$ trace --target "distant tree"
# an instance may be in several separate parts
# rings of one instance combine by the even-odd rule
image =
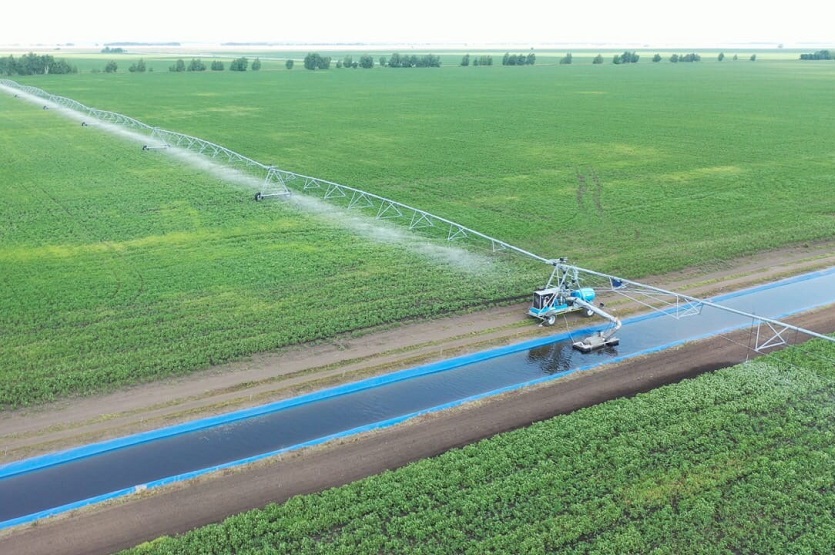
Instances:
[[[146,67],[144,59],[140,58],[137,62],[133,63],[129,68],[129,72],[136,72],[140,73],[146,71]]]
[[[757,57],[756,53],[755,53],[751,55],[749,59],[753,62],[754,61],[756,61]]]
[[[343,58],[342,62],[344,67],[348,67],[348,68],[352,67],[353,63],[353,56],[351,55],[347,55]]]
[[[175,63],[175,64],[169,67],[169,71],[174,72],[182,72],[186,71],[186,66],[185,62],[181,59],[178,59]]]
[[[374,61],[373,56],[369,55],[361,55],[359,62],[359,66],[365,69],[370,69],[374,67]]]
[[[653,56],[652,61],[652,62],[657,63],[661,61],[662,59],[661,55],[657,53]]]
[[[386,57],[382,56],[379,59],[379,64],[381,67],[385,67],[387,65],[387,61]]]
[[[395,52],[390,56],[388,63],[388,67],[397,68],[426,67],[441,67],[441,60],[439,56],[431,54],[427,54],[422,56],[412,55],[402,55]]]
[[[738,55],[736,54],[735,53],[732,59],[733,61],[737,61],[738,59]]]
[[[339,69],[341,69],[343,66],[343,61],[341,60],[337,60],[336,64],[336,68]]]
[[[77,73],[77,68],[68,64],[65,60],[55,59],[50,55],[38,55],[31,52],[16,60],[12,54],[4,58],[0,58],[0,74],[9,76],[16,75],[63,74]]]
[[[508,52],[503,56],[502,63],[503,65],[507,66],[534,65],[535,61],[535,54],[532,52],[526,55],[524,54],[511,54]]]
[[[463,56],[461,60],[460,65],[465,67],[470,65],[470,56],[468,53]]]
[[[214,60],[211,62],[210,69],[213,71],[223,71],[224,69],[224,65],[222,61],[218,60]]]
[[[105,48],[101,50],[101,53],[110,54],[121,54],[126,53],[124,49],[119,47],[115,48],[110,48],[109,46],[105,46]]]
[[[721,62],[724,60],[725,56],[724,52],[720,52],[717,57],[717,59],[720,63]]]
[[[604,60],[602,55],[600,54],[599,54],[593,59],[592,63],[596,65],[603,64]]]
[[[262,63],[258,57],[256,57],[251,66],[252,71],[258,71],[262,68]]]
[[[492,55],[483,55],[479,57],[480,65],[484,65],[491,66],[493,65],[493,60]]]
[[[616,55],[613,60],[614,64],[619,64],[638,63],[639,55],[635,52],[624,51],[621,55]]]
[[[247,57],[241,57],[237,58],[231,62],[229,67],[230,71],[239,71],[243,72],[246,71],[249,64]]]
[[[573,58],[572,60],[572,55],[571,53],[567,53],[560,61],[559,63],[563,65],[568,65],[572,64]]]
[[[285,65],[286,69],[290,70],[293,69],[294,64],[294,60],[292,59],[287,59],[285,63]]]
[[[677,63],[679,60],[679,55],[677,54],[672,54],[670,58],[670,62],[675,63]]]
[[[187,71],[191,72],[194,71],[200,72],[201,71],[205,71],[207,68],[205,64],[198,58],[192,58],[187,67]]]
[[[830,50],[820,50],[813,53],[804,54],[800,54],[800,60],[831,60],[835,57]]]
[[[105,66],[104,72],[108,73],[116,73],[118,69],[118,66],[116,62],[111,60]]]
[[[331,57],[324,57],[316,53],[308,53],[304,59],[304,67],[311,70],[322,69],[329,69],[331,62]]]

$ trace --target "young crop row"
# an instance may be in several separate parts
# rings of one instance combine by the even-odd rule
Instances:
[[[0,207],[0,219],[9,224],[0,228],[0,408],[15,407],[72,395],[89,394],[129,384],[185,373],[268,350],[324,339],[406,319],[428,317],[473,307],[527,292],[548,273],[515,266],[510,260],[457,252],[480,261],[478,268],[435,257],[416,247],[415,240],[375,240],[350,229],[335,212],[329,218],[311,215],[291,202],[255,203],[250,193],[114,138],[2,96],[2,124],[19,131],[9,145],[8,179],[0,185],[6,201]]]
[[[835,410],[830,401],[835,391],[835,371],[830,362],[835,354],[831,343],[820,342],[728,369],[626,399],[615,400],[496,437],[345,486],[239,515],[175,538],[163,538],[132,550],[130,554],[233,553],[619,553],[830,553],[835,547],[835,442]],[[808,349],[815,349],[819,358],[809,359]],[[785,364],[800,357],[803,366]]]
[[[94,87],[84,85],[93,75],[71,80],[48,77],[38,85],[90,105],[123,113],[152,124],[209,140],[288,170],[364,189],[432,212],[544,256],[582,258],[585,266],[635,277],[793,243],[832,238],[833,195],[829,194],[831,161],[826,146],[831,123],[823,113],[835,78],[827,67],[778,63],[737,65],[601,67],[536,67],[524,72],[333,72],[329,74],[265,72],[242,79],[155,75],[154,98],[149,102],[144,81],[120,75]],[[292,108],[304,104],[345,108],[311,111]]]

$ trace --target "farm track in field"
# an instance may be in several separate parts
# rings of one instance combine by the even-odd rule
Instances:
[[[738,344],[719,337],[489,400],[417,419],[407,424],[284,456],[281,460],[268,461],[83,510],[4,533],[0,546],[13,552],[52,553],[58,544],[64,553],[107,553],[167,534],[178,533],[256,506],[339,485],[542,419],[621,396],[633,394],[743,361],[748,353]],[[248,362],[221,367],[187,378],[139,387],[98,398],[77,399],[7,414],[0,428],[6,461],[263,403],[345,381],[540,336],[555,330],[538,327],[524,316],[526,305],[515,305],[386,330],[360,337],[255,357]],[[828,243],[764,253],[720,268],[699,268],[643,281],[703,298],[835,264],[835,245]],[[820,311],[792,319],[793,323],[823,333],[835,332],[835,318],[830,311]],[[614,299],[606,304],[624,317],[638,308]]]

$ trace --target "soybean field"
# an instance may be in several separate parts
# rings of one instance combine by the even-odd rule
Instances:
[[[176,73],[99,73],[21,78],[20,82],[153,125],[206,139],[268,164],[366,190],[424,209],[546,257],[566,256],[584,266],[634,278],[706,263],[717,263],[762,250],[829,239],[835,235],[831,93],[835,75],[829,65],[782,60],[769,62],[505,67],[406,69]],[[157,152],[143,152],[136,144],[4,94],[0,99],[0,134],[4,137],[0,245],[0,343],[0,407],[17,407],[186,373],[260,352],[525,297],[547,278],[548,269],[513,256],[493,256],[458,245],[430,242],[377,222],[363,232],[340,210],[311,212],[294,203],[254,203],[251,188],[238,186]]]

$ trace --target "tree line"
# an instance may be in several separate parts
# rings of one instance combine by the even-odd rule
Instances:
[[[813,53],[801,54],[800,57],[801,60],[831,60],[835,59],[832,52],[829,50],[821,50]]]
[[[50,55],[39,55],[30,52],[16,59],[12,54],[6,57],[0,58],[0,74],[9,76],[18,75],[66,74],[77,73],[78,71],[76,67],[71,65],[62,59],[56,59]]]
[[[432,54],[418,55],[403,55],[396,52],[387,58],[383,56],[379,58],[378,64],[383,67],[403,68],[418,67],[441,67],[441,57]],[[332,60],[331,56],[322,56],[318,53],[308,53],[304,59],[304,67],[310,70],[327,69],[331,67]],[[352,55],[346,55],[343,59],[336,62],[336,67],[364,68],[369,69],[374,67],[374,58],[369,55],[363,55],[358,60],[354,60]],[[288,60],[287,68],[292,69],[292,63]]]
[[[188,64],[182,59],[178,59],[173,65],[169,67],[169,71],[174,72],[200,72],[209,69],[212,71],[223,71],[226,65],[220,60],[213,60],[208,67],[200,58],[193,58]],[[247,71],[248,67],[253,71],[259,71],[263,65],[258,57],[250,63],[247,57],[240,57],[230,61],[229,68],[230,71]]]

